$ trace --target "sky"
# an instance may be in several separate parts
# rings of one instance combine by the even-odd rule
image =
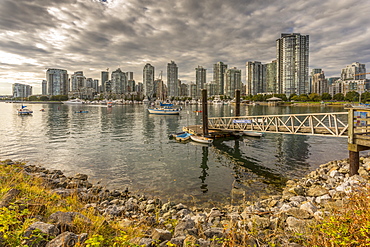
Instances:
[[[185,83],[195,82],[195,67],[202,66],[207,69],[207,82],[212,81],[213,65],[219,61],[226,63],[229,67],[237,67],[245,75],[245,63],[249,61],[259,61],[267,64],[276,58],[276,40],[280,38],[282,33],[299,33],[310,36],[310,55],[309,68],[322,68],[327,77],[340,76],[341,69],[357,61],[370,67],[370,0],[364,0],[234,0],[69,0],[0,0],[0,95],[12,95],[12,83],[21,83],[32,85],[34,94],[41,94],[41,84],[48,68],[66,69],[70,75],[77,71],[83,71],[86,78],[101,79],[101,71],[106,71],[110,73],[118,68],[125,72],[134,72],[135,82],[142,82],[142,72],[145,64],[149,63],[155,67],[155,77],[159,78],[161,70],[165,83],[167,64],[173,61],[177,64],[180,80]],[[245,76],[241,80],[245,83]]]

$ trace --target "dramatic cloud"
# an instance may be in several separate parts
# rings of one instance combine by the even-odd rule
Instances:
[[[366,0],[353,1],[343,0],[285,0],[281,1],[267,0],[160,0],[1,0],[0,8],[0,94],[11,94],[11,84],[17,82],[34,85],[34,93],[41,93],[41,82],[45,77],[46,68],[57,68],[66,69],[71,74],[76,71],[84,71],[85,76],[100,80],[100,72],[108,68],[111,72],[119,67],[124,71],[133,71],[136,82],[142,81],[142,69],[147,62],[155,66],[157,76],[162,69],[165,79],[167,63],[173,60],[179,66],[179,78],[184,82],[195,81],[195,68],[199,65],[208,69],[207,81],[212,81],[212,65],[218,61],[222,61],[230,67],[238,67],[245,74],[245,62],[250,61],[260,61],[266,64],[276,58],[276,39],[280,38],[281,33],[299,33],[310,35],[310,68],[323,68],[327,77],[339,75],[342,68],[354,62],[369,64],[370,58],[370,35],[369,24],[370,2]]]

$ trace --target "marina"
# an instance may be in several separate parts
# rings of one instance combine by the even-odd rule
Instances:
[[[347,138],[294,135],[287,135],[279,133],[266,133],[260,138],[246,136],[236,137],[230,132],[224,132],[222,136],[213,140],[212,146],[192,141],[180,142],[168,137],[174,133],[181,133],[183,127],[190,127],[201,132],[202,116],[196,111],[203,111],[199,105],[185,105],[180,115],[171,115],[155,116],[147,111],[148,106],[143,104],[123,105],[116,105],[112,108],[83,105],[49,104],[32,104],[33,118],[21,118],[15,114],[21,103],[6,104],[0,102],[0,109],[2,113],[1,128],[9,130],[0,133],[3,143],[0,153],[0,159],[23,159],[35,164],[44,166],[48,168],[61,170],[68,175],[79,173],[87,174],[93,180],[112,188],[124,188],[129,187],[130,191],[157,196],[161,198],[179,202],[186,200],[196,204],[229,204],[239,199],[252,198],[254,194],[265,195],[278,191],[287,179],[298,178],[328,161],[348,157]],[[277,115],[288,113],[302,114],[309,112],[345,112],[341,107],[276,107],[243,105],[240,110],[242,116]],[[209,117],[233,117],[235,108],[231,105],[209,105]],[[79,110],[88,111],[88,114],[74,114]]]

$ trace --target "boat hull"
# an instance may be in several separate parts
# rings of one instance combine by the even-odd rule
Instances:
[[[190,137],[193,141],[205,144],[211,144],[213,141],[213,139],[201,136],[199,136],[191,135]]]
[[[177,135],[175,138],[176,140],[181,142],[190,140],[190,138],[191,134],[189,133],[185,133],[183,134]]]
[[[157,109],[148,109],[148,111],[150,114],[161,115],[179,115],[180,110],[178,109],[163,109],[159,108]]]
[[[260,137],[263,136],[263,133],[259,132],[249,131],[243,131],[243,135],[256,137]]]

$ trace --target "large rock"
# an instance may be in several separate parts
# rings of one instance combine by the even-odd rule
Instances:
[[[316,197],[324,195],[328,193],[328,190],[324,188],[321,186],[315,185],[317,186],[313,186],[308,189],[306,193],[307,193],[307,196],[314,197]]]

